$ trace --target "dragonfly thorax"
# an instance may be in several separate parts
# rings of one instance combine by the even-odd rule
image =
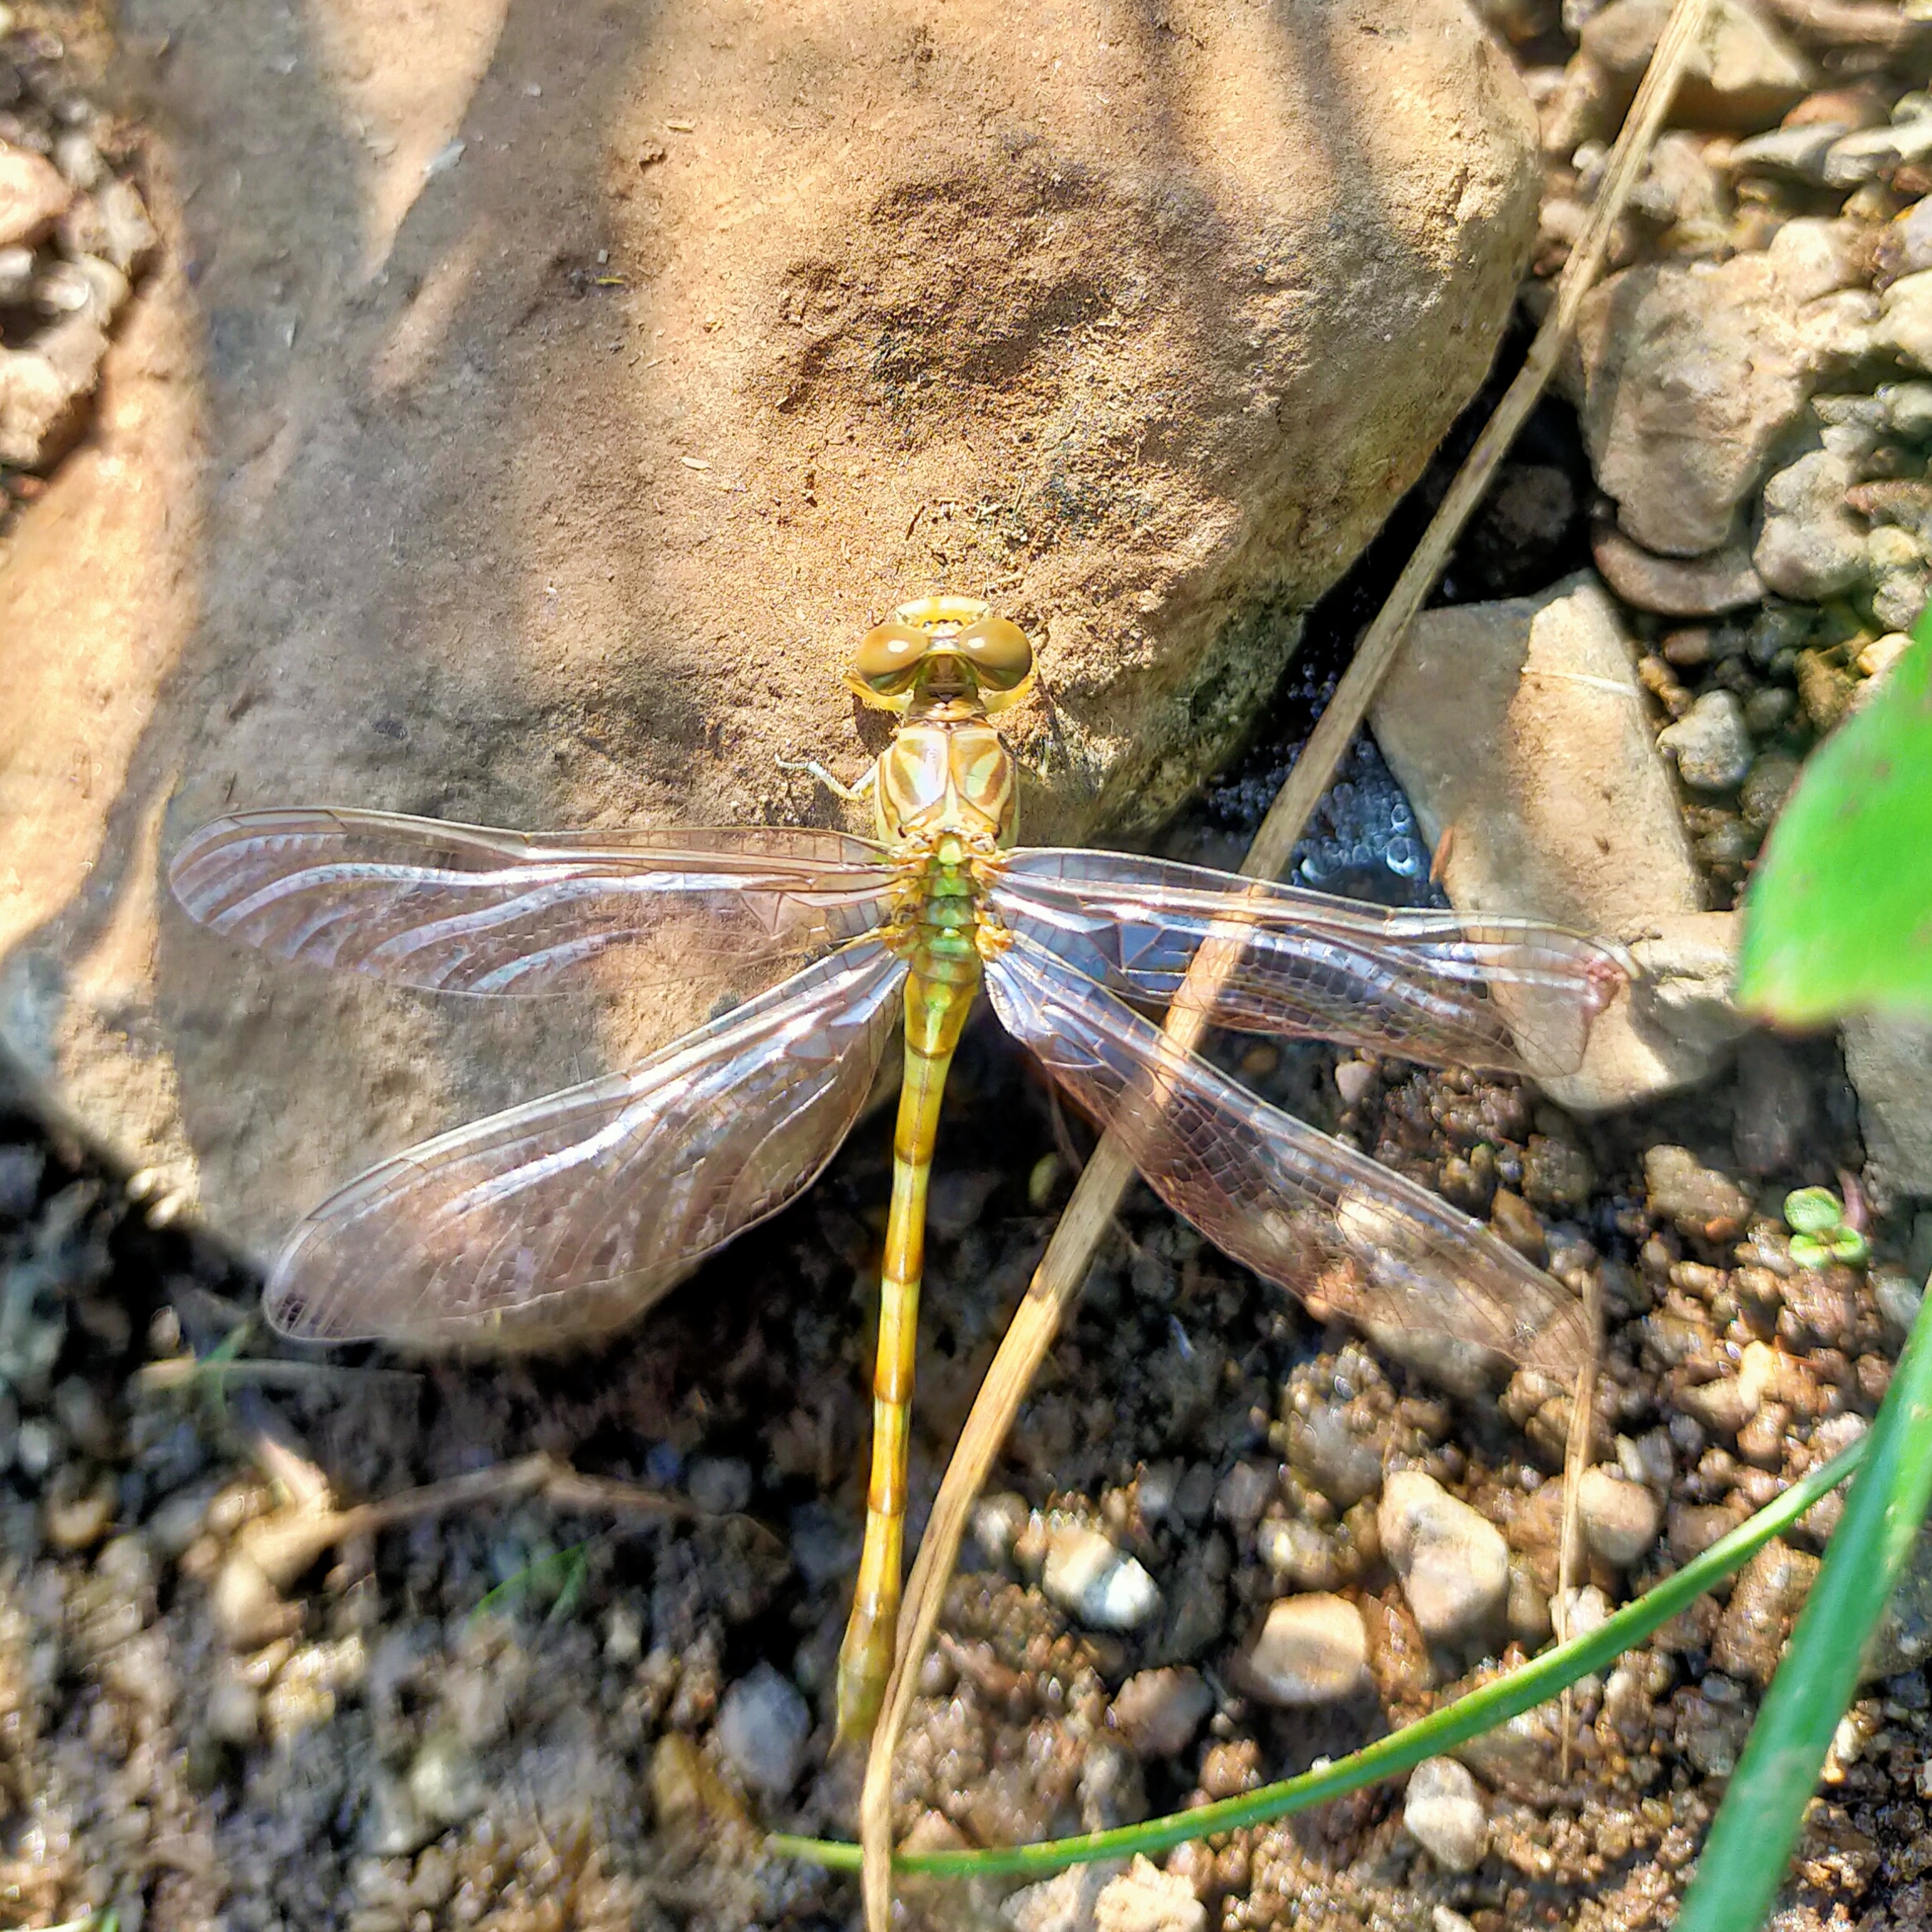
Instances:
[[[914,840],[924,843],[952,833],[981,853],[1011,845],[1016,831],[1017,768],[1012,754],[989,721],[970,714],[962,717],[931,716],[902,724],[877,762],[875,795],[877,836],[896,847]]]

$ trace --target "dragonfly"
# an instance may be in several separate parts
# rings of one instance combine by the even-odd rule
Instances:
[[[170,863],[173,893],[195,921],[274,956],[457,996],[531,997],[621,983],[674,985],[708,962],[744,966],[764,988],[648,1059],[431,1139],[373,1167],[321,1203],[292,1233],[264,1286],[267,1320],[296,1340],[509,1351],[576,1345],[630,1322],[705,1258],[802,1193],[855,1127],[896,1030],[904,1047],[881,1281],[866,1529],[836,1683],[839,1737],[868,1736],[890,1672],[902,1579],[913,1371],[928,1184],[947,1068],[978,992],[1082,1111],[1119,1137],[1152,1191],[1235,1261],[1317,1307],[1377,1332],[1442,1339],[1567,1379],[1592,1344],[1579,1300],[1483,1226],[1423,1187],[1278,1109],[1166,1035],[1151,1015],[1172,1002],[1204,945],[1223,949],[1208,1018],[1235,1031],[1324,1040],[1416,1061],[1545,1076],[1575,1069],[1594,1020],[1625,982],[1625,962],[1608,943],[1536,922],[1382,908],[1146,856],[1016,845],[1019,763],[998,723],[1034,686],[1035,654],[1023,630],[979,600],[941,595],[903,604],[857,645],[845,680],[863,704],[895,714],[893,737],[854,787],[812,768],[843,796],[872,803],[876,835],[771,826],[530,834],[357,809],[243,810],[195,832]]]

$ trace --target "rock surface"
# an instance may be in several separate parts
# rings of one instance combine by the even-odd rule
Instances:
[[[1454,827],[1441,871],[1445,890],[1459,910],[1532,917],[1627,941],[1660,969],[1598,1017],[1582,1070],[1540,1080],[1564,1104],[1588,1109],[1613,1105],[1702,1079],[1742,1024],[1727,1012],[1729,916],[1704,912],[1704,887],[1690,850],[1671,778],[1647,724],[1633,646],[1609,599],[1591,577],[1577,576],[1539,597],[1424,612],[1416,621],[1371,714],[1376,737],[1433,844]]]
[[[163,901],[160,867],[191,828],[220,810],[279,801],[351,803],[523,826],[827,820],[837,808],[777,757],[819,757],[850,778],[872,749],[836,675],[861,627],[906,595],[946,587],[992,595],[1036,633],[1055,710],[1014,719],[1045,781],[1026,801],[1035,837],[1157,819],[1229,744],[1282,665],[1305,608],[1375,529],[1487,368],[1535,224],[1534,117],[1505,59],[1453,0],[1424,0],[1396,22],[1357,0],[1157,27],[1083,2],[1067,14],[966,0],[895,39],[818,0],[773,17],[567,13],[538,27],[477,0],[361,15],[335,39],[188,0],[153,82],[180,207],[157,210],[167,259],[107,364],[100,438],[26,516],[0,576],[0,683],[13,695],[0,808],[0,1039],[61,1109],[259,1253],[328,1188],[422,1135],[629,1058],[705,1014],[715,984],[627,1013],[484,1014],[274,969],[190,929]]]

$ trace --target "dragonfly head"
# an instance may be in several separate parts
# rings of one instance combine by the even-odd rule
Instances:
[[[924,715],[946,705],[960,707],[963,715],[997,714],[1020,702],[1031,685],[1035,668],[1032,648],[1023,630],[981,600],[954,596],[933,596],[904,604],[860,641],[845,680],[867,705],[897,713]]]

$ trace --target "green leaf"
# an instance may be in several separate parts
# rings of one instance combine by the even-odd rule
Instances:
[[[1821,1187],[1809,1187],[1788,1193],[1782,1208],[1786,1224],[1795,1232],[1804,1235],[1817,1235],[1841,1226],[1843,1218],[1842,1204],[1832,1190]]]
[[[1739,1004],[1765,1018],[1790,1025],[1811,1025],[1862,1010],[1932,1016],[1932,609],[1914,626],[1914,645],[1893,666],[1879,692],[1812,754],[1766,846],[1747,893],[1737,986]]]

